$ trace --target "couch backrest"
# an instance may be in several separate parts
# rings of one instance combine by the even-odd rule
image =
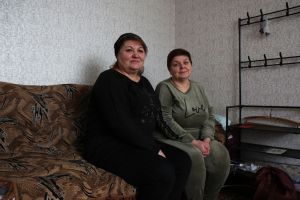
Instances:
[[[65,84],[46,86],[34,86],[22,85],[0,82],[0,152],[4,153],[33,152],[58,150],[65,150],[70,148],[74,143],[78,137],[84,133],[88,100],[90,90],[90,86],[71,84]]]

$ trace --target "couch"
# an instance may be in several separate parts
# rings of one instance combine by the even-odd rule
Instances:
[[[82,158],[81,154],[82,150],[80,140],[85,131],[87,104],[91,87],[86,85],[70,84],[65,84],[42,86],[24,85],[2,82],[0,82],[0,198],[5,199],[40,200],[84,200],[88,199],[107,200],[135,200],[135,189],[119,177],[90,164]],[[217,139],[224,143],[225,139],[220,124],[216,125],[217,135]]]
[[[41,199],[46,200],[83,200],[87,199],[108,200],[133,200],[135,195],[135,191],[133,187],[120,178],[108,172],[94,166],[85,161],[81,155],[79,139],[84,132],[85,128],[87,103],[89,95],[90,87],[85,85],[65,84],[46,86],[31,86],[0,82],[0,199],[8,199],[37,200]]]

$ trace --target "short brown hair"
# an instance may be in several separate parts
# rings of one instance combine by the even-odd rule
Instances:
[[[114,45],[114,51],[116,58],[122,46],[126,41],[131,40],[140,42],[145,52],[146,55],[148,50],[148,49],[145,43],[141,37],[133,33],[125,33],[121,35],[117,40]]]
[[[169,52],[167,59],[167,64],[168,70],[170,70],[172,59],[173,61],[174,57],[184,55],[182,56],[187,56],[189,59],[192,65],[192,61],[190,53],[186,50],[181,48],[176,48],[178,49],[173,49],[173,50]]]

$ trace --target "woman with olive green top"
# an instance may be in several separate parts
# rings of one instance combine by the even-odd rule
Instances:
[[[189,80],[191,74],[192,62],[189,52],[183,49],[175,49],[168,54],[168,69],[172,77],[158,84],[156,91],[159,97],[161,103],[161,107],[164,119],[171,130],[166,134],[156,133],[157,140],[174,146],[182,150],[188,154],[192,161],[192,167],[185,189],[188,200],[216,200],[219,192],[228,175],[230,166],[230,160],[228,152],[224,146],[214,139],[215,128],[213,108],[210,105],[202,87],[196,82]]]

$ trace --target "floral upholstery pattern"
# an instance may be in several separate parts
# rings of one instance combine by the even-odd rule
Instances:
[[[83,200],[87,199],[108,200],[134,200],[135,193],[135,189],[119,177],[90,164],[81,157],[78,139],[83,135],[85,128],[87,105],[91,86],[72,84],[66,84],[43,86],[32,86],[0,82],[0,187],[9,180],[15,187],[11,191],[10,197],[14,196],[25,200],[29,199],[74,200],[78,199]]]

